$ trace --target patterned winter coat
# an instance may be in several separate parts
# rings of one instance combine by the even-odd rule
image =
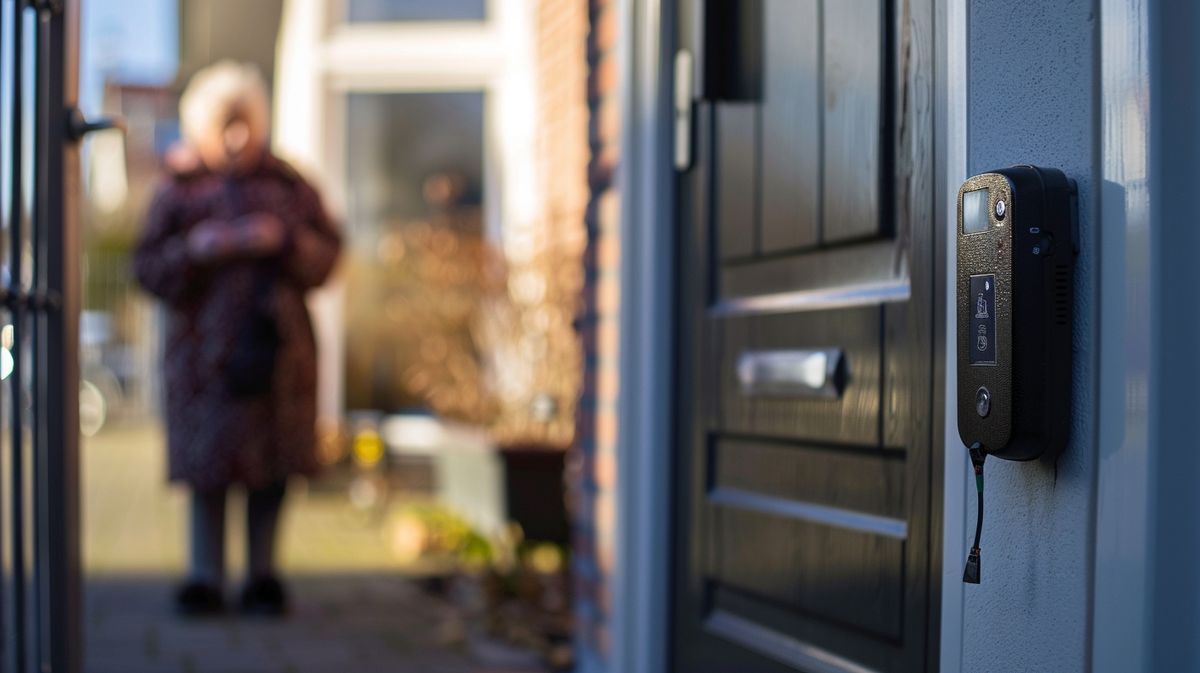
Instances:
[[[340,234],[327,216],[314,189],[281,159],[269,155],[253,170],[238,177],[232,187],[227,178],[204,170],[169,177],[153,199],[135,257],[135,273],[142,286],[163,301],[169,317],[163,355],[170,480],[185,481],[196,488],[219,488],[238,482],[255,489],[292,474],[312,474],[318,467],[315,454],[316,348],[304,294],[323,283],[333,268],[341,246]],[[286,244],[277,258],[266,262],[239,260],[217,264],[199,263],[189,256],[186,240],[190,228],[207,219],[227,220],[257,212],[273,213],[287,228]],[[223,372],[258,296],[258,306],[270,306],[279,337],[269,394],[253,396],[233,395]]]

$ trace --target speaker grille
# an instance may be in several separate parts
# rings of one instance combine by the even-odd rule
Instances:
[[[1057,325],[1067,325],[1069,316],[1071,291],[1070,284],[1070,266],[1060,264],[1055,267],[1054,276],[1054,318]]]

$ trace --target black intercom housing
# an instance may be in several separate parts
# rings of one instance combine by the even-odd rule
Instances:
[[[959,191],[957,205],[957,323],[958,427],[964,444],[989,455],[1012,460],[1030,460],[1046,454],[1057,455],[1068,443],[1072,389],[1072,329],[1074,265],[1078,250],[1075,183],[1057,169],[1028,166],[1016,166],[977,175],[967,180]]]

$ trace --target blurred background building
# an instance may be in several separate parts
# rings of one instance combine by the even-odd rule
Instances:
[[[145,8],[101,0],[86,4],[82,82],[84,107],[125,117],[130,134],[105,133],[89,150],[89,307],[111,315],[97,321],[97,335],[142,353],[147,345],[124,343],[148,332],[123,327],[118,318],[136,298],[122,297],[121,256],[136,233],[138,219],[156,180],[159,157],[178,137],[174,98],[193,71],[222,57],[254,62],[276,86],[275,150],[315,178],[348,232],[351,250],[337,282],[314,301],[319,313],[323,363],[322,415],[333,424],[354,412],[425,408],[490,427],[504,443],[565,447],[571,440],[580,360],[572,326],[582,282],[587,155],[585,10],[564,20],[548,2],[233,2],[213,0],[141,2]]]
[[[94,585],[135,568],[170,573],[179,561],[170,541],[179,521],[132,516],[121,494],[144,488],[180,507],[175,495],[151,483],[158,465],[159,315],[131,278],[130,256],[145,208],[160,177],[163,156],[179,138],[176,102],[191,73],[226,57],[256,64],[273,88],[273,149],[318,184],[348,240],[335,280],[311,297],[320,349],[322,455],[331,467],[328,478],[309,485],[295,520],[333,519],[335,527],[367,529],[338,553],[315,552],[296,531],[290,566],[328,574],[351,568],[425,574],[477,562],[481,543],[488,563],[500,562],[509,547],[548,580],[528,603],[556,594],[510,631],[543,631],[536,637],[511,637],[556,666],[572,660],[567,491],[575,513],[592,511],[593,487],[564,487],[564,474],[579,422],[592,435],[592,417],[576,418],[584,363],[577,327],[595,319],[594,300],[584,304],[585,250],[596,233],[596,217],[587,219],[592,144],[588,91],[590,8],[572,0],[90,0],[82,5],[81,108],[124,118],[126,130],[100,133],[85,147],[85,279],[81,403],[86,443],[85,499],[94,504],[85,527],[87,566]],[[125,534],[158,541],[161,563],[136,551],[111,544]],[[129,526],[158,526],[158,534],[131,534]],[[447,520],[463,528],[447,538]],[[584,574],[597,572],[588,554]]]

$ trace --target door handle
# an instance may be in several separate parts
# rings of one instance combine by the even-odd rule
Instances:
[[[115,129],[126,132],[126,122],[120,117],[98,117],[93,120],[88,120],[84,114],[79,108],[72,106],[67,109],[66,134],[73,141],[77,142],[81,140],[87,135],[97,131]]]
[[[837,398],[841,396],[845,378],[844,355],[840,348],[813,349],[746,351],[740,355],[737,362],[737,376],[742,394],[748,396]]]

